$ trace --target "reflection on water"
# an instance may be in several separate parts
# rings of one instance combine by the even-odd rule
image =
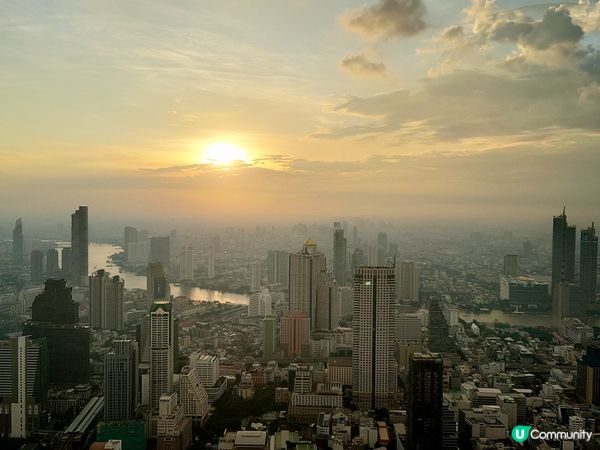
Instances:
[[[106,269],[112,274],[118,274],[124,281],[125,287],[130,289],[135,288],[146,289],[146,277],[125,271],[123,272],[116,266],[109,265],[108,256],[122,251],[121,247],[109,244],[89,243],[89,264],[90,272],[100,269]],[[250,298],[246,295],[209,290],[196,287],[170,284],[171,294],[176,297],[182,295],[188,297],[193,300],[206,301],[228,302],[238,304],[248,304]]]

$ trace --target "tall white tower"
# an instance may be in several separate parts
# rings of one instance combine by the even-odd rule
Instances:
[[[352,359],[353,381],[353,391],[357,404],[364,410],[388,405],[389,394],[396,389],[397,385],[394,355],[394,326],[395,276],[393,267],[359,267],[354,269],[353,347]]]
[[[150,365],[149,370],[150,392],[150,404],[152,409],[158,408],[161,395],[166,394],[171,394],[173,389],[174,343],[175,336],[174,329],[174,312],[170,302],[162,300],[154,302],[150,311]]]

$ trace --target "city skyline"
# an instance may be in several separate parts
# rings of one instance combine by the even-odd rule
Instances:
[[[558,204],[568,204],[577,222],[592,222],[591,210],[597,207],[598,123],[598,5],[591,2],[560,6],[528,0],[434,2],[423,0],[361,0],[321,2],[263,0],[257,4],[207,1],[170,4],[151,2],[140,12],[124,5],[80,4],[68,1],[51,5],[4,5],[0,31],[4,43],[0,56],[5,62],[0,85],[7,93],[0,110],[7,132],[3,134],[0,174],[10,188],[0,193],[0,202],[9,206],[2,214],[35,218],[66,213],[68,204],[88,204],[102,220],[115,216],[152,220],[154,205],[160,204],[163,213],[182,221],[215,220],[254,222],[258,216],[271,221],[291,220],[302,209],[306,220],[330,220],[330,214],[385,218],[391,220],[435,220],[491,222],[539,221]],[[32,188],[39,183],[53,187],[46,190]]]

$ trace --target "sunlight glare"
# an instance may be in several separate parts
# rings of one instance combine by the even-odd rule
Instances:
[[[246,151],[236,145],[224,142],[219,142],[211,144],[205,151],[203,158],[203,163],[219,166],[229,165],[235,162],[249,163],[250,159]]]

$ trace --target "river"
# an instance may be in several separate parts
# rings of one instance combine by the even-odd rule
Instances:
[[[109,244],[99,243],[89,243],[89,268],[90,272],[100,269],[105,269],[112,274],[118,274],[124,281],[125,287],[130,289],[135,288],[146,289],[146,277],[129,272],[120,270],[118,266],[107,267],[110,263],[108,259],[111,255],[122,251],[121,247]],[[247,295],[204,289],[196,287],[171,284],[170,288],[172,296],[186,296],[193,300],[202,301],[215,301],[223,303],[246,304],[250,303]]]

